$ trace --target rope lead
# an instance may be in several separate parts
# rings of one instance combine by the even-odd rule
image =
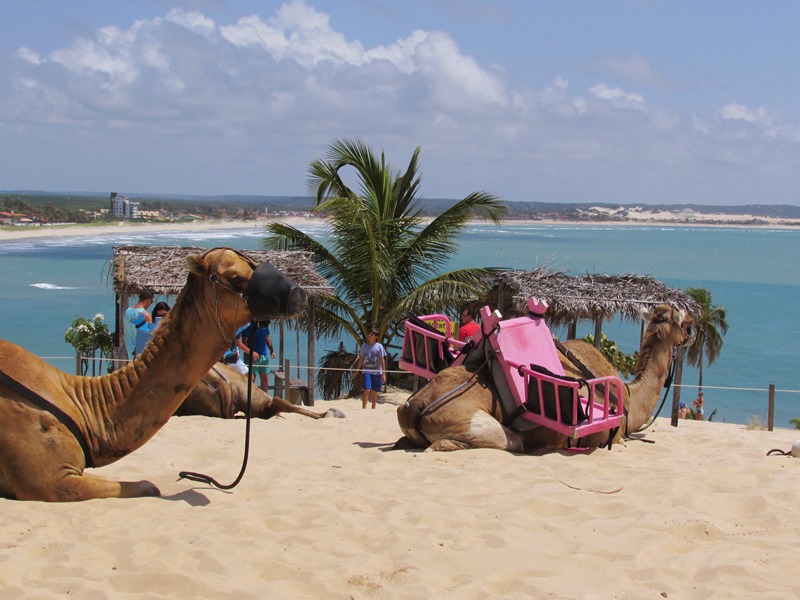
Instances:
[[[257,327],[253,327],[248,342],[248,346],[251,350],[249,357],[246,414],[245,444],[242,465],[239,474],[233,482],[227,485],[221,484],[213,478],[207,475],[194,472],[184,471],[179,472],[179,479],[186,479],[211,485],[222,490],[230,490],[240,483],[244,475],[248,463],[250,440],[251,416],[251,401],[253,378],[253,354],[252,350]]]

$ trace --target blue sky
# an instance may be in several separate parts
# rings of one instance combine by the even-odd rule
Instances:
[[[399,170],[420,145],[424,197],[458,198],[483,189],[508,201],[733,204],[800,204],[800,45],[796,41],[800,18],[800,2],[781,0],[760,3],[731,0],[436,0],[134,1],[0,0],[0,189],[140,193],[306,195],[307,167],[337,138],[360,137]]]

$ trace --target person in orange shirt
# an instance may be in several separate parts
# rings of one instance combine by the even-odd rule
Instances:
[[[466,307],[461,310],[461,321],[462,325],[458,332],[458,339],[461,341],[466,341],[472,337],[472,336],[480,331],[480,326],[475,320],[476,313],[472,308]]]

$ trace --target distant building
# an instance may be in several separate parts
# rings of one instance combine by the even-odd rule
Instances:
[[[135,219],[139,218],[139,202],[130,201],[127,196],[126,196],[113,192],[110,196],[110,210],[111,214],[114,218],[127,219]]]

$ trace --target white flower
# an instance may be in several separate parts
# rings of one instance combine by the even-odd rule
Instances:
[[[93,320],[97,321],[98,320],[102,321],[104,320],[104,316],[102,313],[98,313],[94,316]]]

